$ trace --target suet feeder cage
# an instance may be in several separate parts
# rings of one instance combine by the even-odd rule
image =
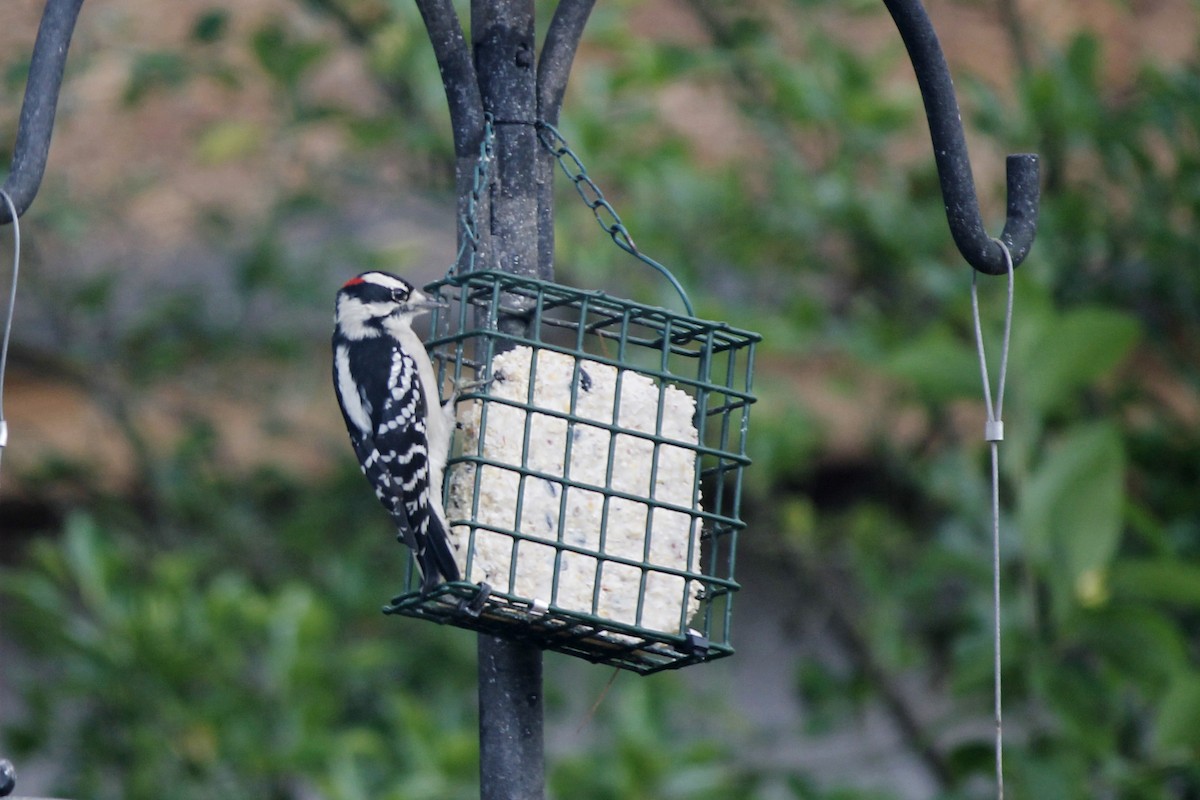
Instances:
[[[422,594],[417,569],[410,557],[403,592],[384,610],[477,630],[647,674],[730,655],[732,599],[743,482],[756,334],[603,294],[497,271],[475,271],[449,277],[426,288],[448,304],[433,317],[429,348],[444,384],[459,386],[457,441],[448,465],[444,502],[463,579]]]

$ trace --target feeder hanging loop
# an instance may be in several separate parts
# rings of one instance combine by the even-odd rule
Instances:
[[[12,221],[13,245],[12,268],[9,295],[5,309],[4,321],[0,328],[0,459],[8,442],[8,426],[4,413],[4,388],[8,354],[15,311],[17,285],[19,276],[21,245],[19,215],[11,199],[5,190],[0,189],[0,208],[7,210]]]
[[[28,209],[37,193],[45,170],[58,97],[70,41],[83,0],[48,0],[42,17],[33,51],[9,174],[2,188],[11,199],[18,217]],[[13,222],[12,210],[6,205],[0,207],[0,225]]]
[[[658,272],[669,282],[678,295],[689,316],[695,316],[694,307],[681,283],[665,266],[646,255],[638,248],[617,212],[588,173],[579,156],[573,151],[557,128],[546,122],[538,123],[539,139],[542,145],[557,161],[563,173],[570,179],[583,202],[593,213],[598,224],[610,237],[616,246]]]
[[[1039,204],[1039,160],[1036,154],[1010,155],[1007,160],[1007,213],[1005,226],[999,238],[1008,253],[986,232],[982,221],[959,110],[949,70],[932,24],[919,0],[884,0],[910,56],[924,103],[949,226],[958,249],[975,270],[993,276],[1007,273],[1009,255],[1014,268],[1028,255],[1035,237]]]

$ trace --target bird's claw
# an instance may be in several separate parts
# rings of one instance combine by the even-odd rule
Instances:
[[[449,403],[454,403],[458,402],[462,395],[475,392],[486,388],[492,383],[494,379],[490,378],[489,379],[458,382],[454,383]]]

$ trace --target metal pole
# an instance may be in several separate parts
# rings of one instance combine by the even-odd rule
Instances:
[[[559,0],[548,28],[537,68],[537,118],[541,122],[557,127],[568,79],[580,38],[596,0]],[[548,148],[537,148],[536,178],[535,183],[538,193],[539,277],[552,281],[554,265],[554,206],[553,185],[555,169],[555,158]]]
[[[472,49],[467,48],[452,0],[416,0],[430,37],[445,87],[454,135],[460,223],[484,131],[484,112],[492,114],[495,133],[493,177],[488,196],[480,201],[478,263],[521,275],[553,279],[553,158],[539,147],[536,122],[556,123],[578,42],[595,0],[560,0],[550,23],[540,65],[536,55],[534,0],[471,0]],[[537,646],[480,634],[478,641],[481,768],[481,800],[541,800],[544,796],[544,766],[542,652]],[[528,322],[518,313],[498,320],[502,330],[523,333]]]
[[[1040,197],[1038,156],[1034,154],[1010,155],[1006,161],[1008,194],[1006,223],[1000,237],[1005,247],[994,241],[983,226],[959,110],[950,73],[932,24],[920,0],[884,0],[909,53],[924,102],[949,226],[958,250],[974,269],[992,275],[1005,274],[1009,257],[1014,268],[1024,260],[1035,239]]]
[[[541,800],[544,796],[544,762],[542,664],[542,651],[536,646],[482,634],[478,636],[481,800]]]
[[[70,41],[83,0],[49,0],[44,10],[33,51],[9,174],[2,187],[12,200],[18,217],[22,216],[32,202],[40,186],[46,165],[58,98]],[[0,209],[0,224],[11,223],[12,215],[4,204]]]
[[[536,110],[536,62],[533,0],[472,0],[471,12],[475,67],[483,107],[495,120],[495,165],[491,190],[488,263],[502,270],[525,276],[539,275],[538,217]],[[544,796],[544,766],[542,652],[538,646],[480,634],[478,640],[481,800],[542,800]],[[518,316],[499,320],[500,329],[523,333],[527,321]]]
[[[495,158],[492,187],[490,265],[501,270],[526,277],[536,277],[538,273],[538,195],[535,176],[538,147],[536,127],[536,60],[533,0],[473,0],[471,29],[477,77],[483,108],[493,115],[495,128]]]

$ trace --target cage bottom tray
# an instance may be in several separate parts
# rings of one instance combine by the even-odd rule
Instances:
[[[528,600],[493,591],[483,594],[479,585],[465,582],[443,583],[428,594],[412,592],[396,596],[383,609],[384,613],[414,617],[465,628],[571,655],[596,663],[606,664],[646,674],[713,660],[734,654],[733,647],[710,642],[698,634],[678,636],[628,625],[602,618],[554,608],[535,608]]]

